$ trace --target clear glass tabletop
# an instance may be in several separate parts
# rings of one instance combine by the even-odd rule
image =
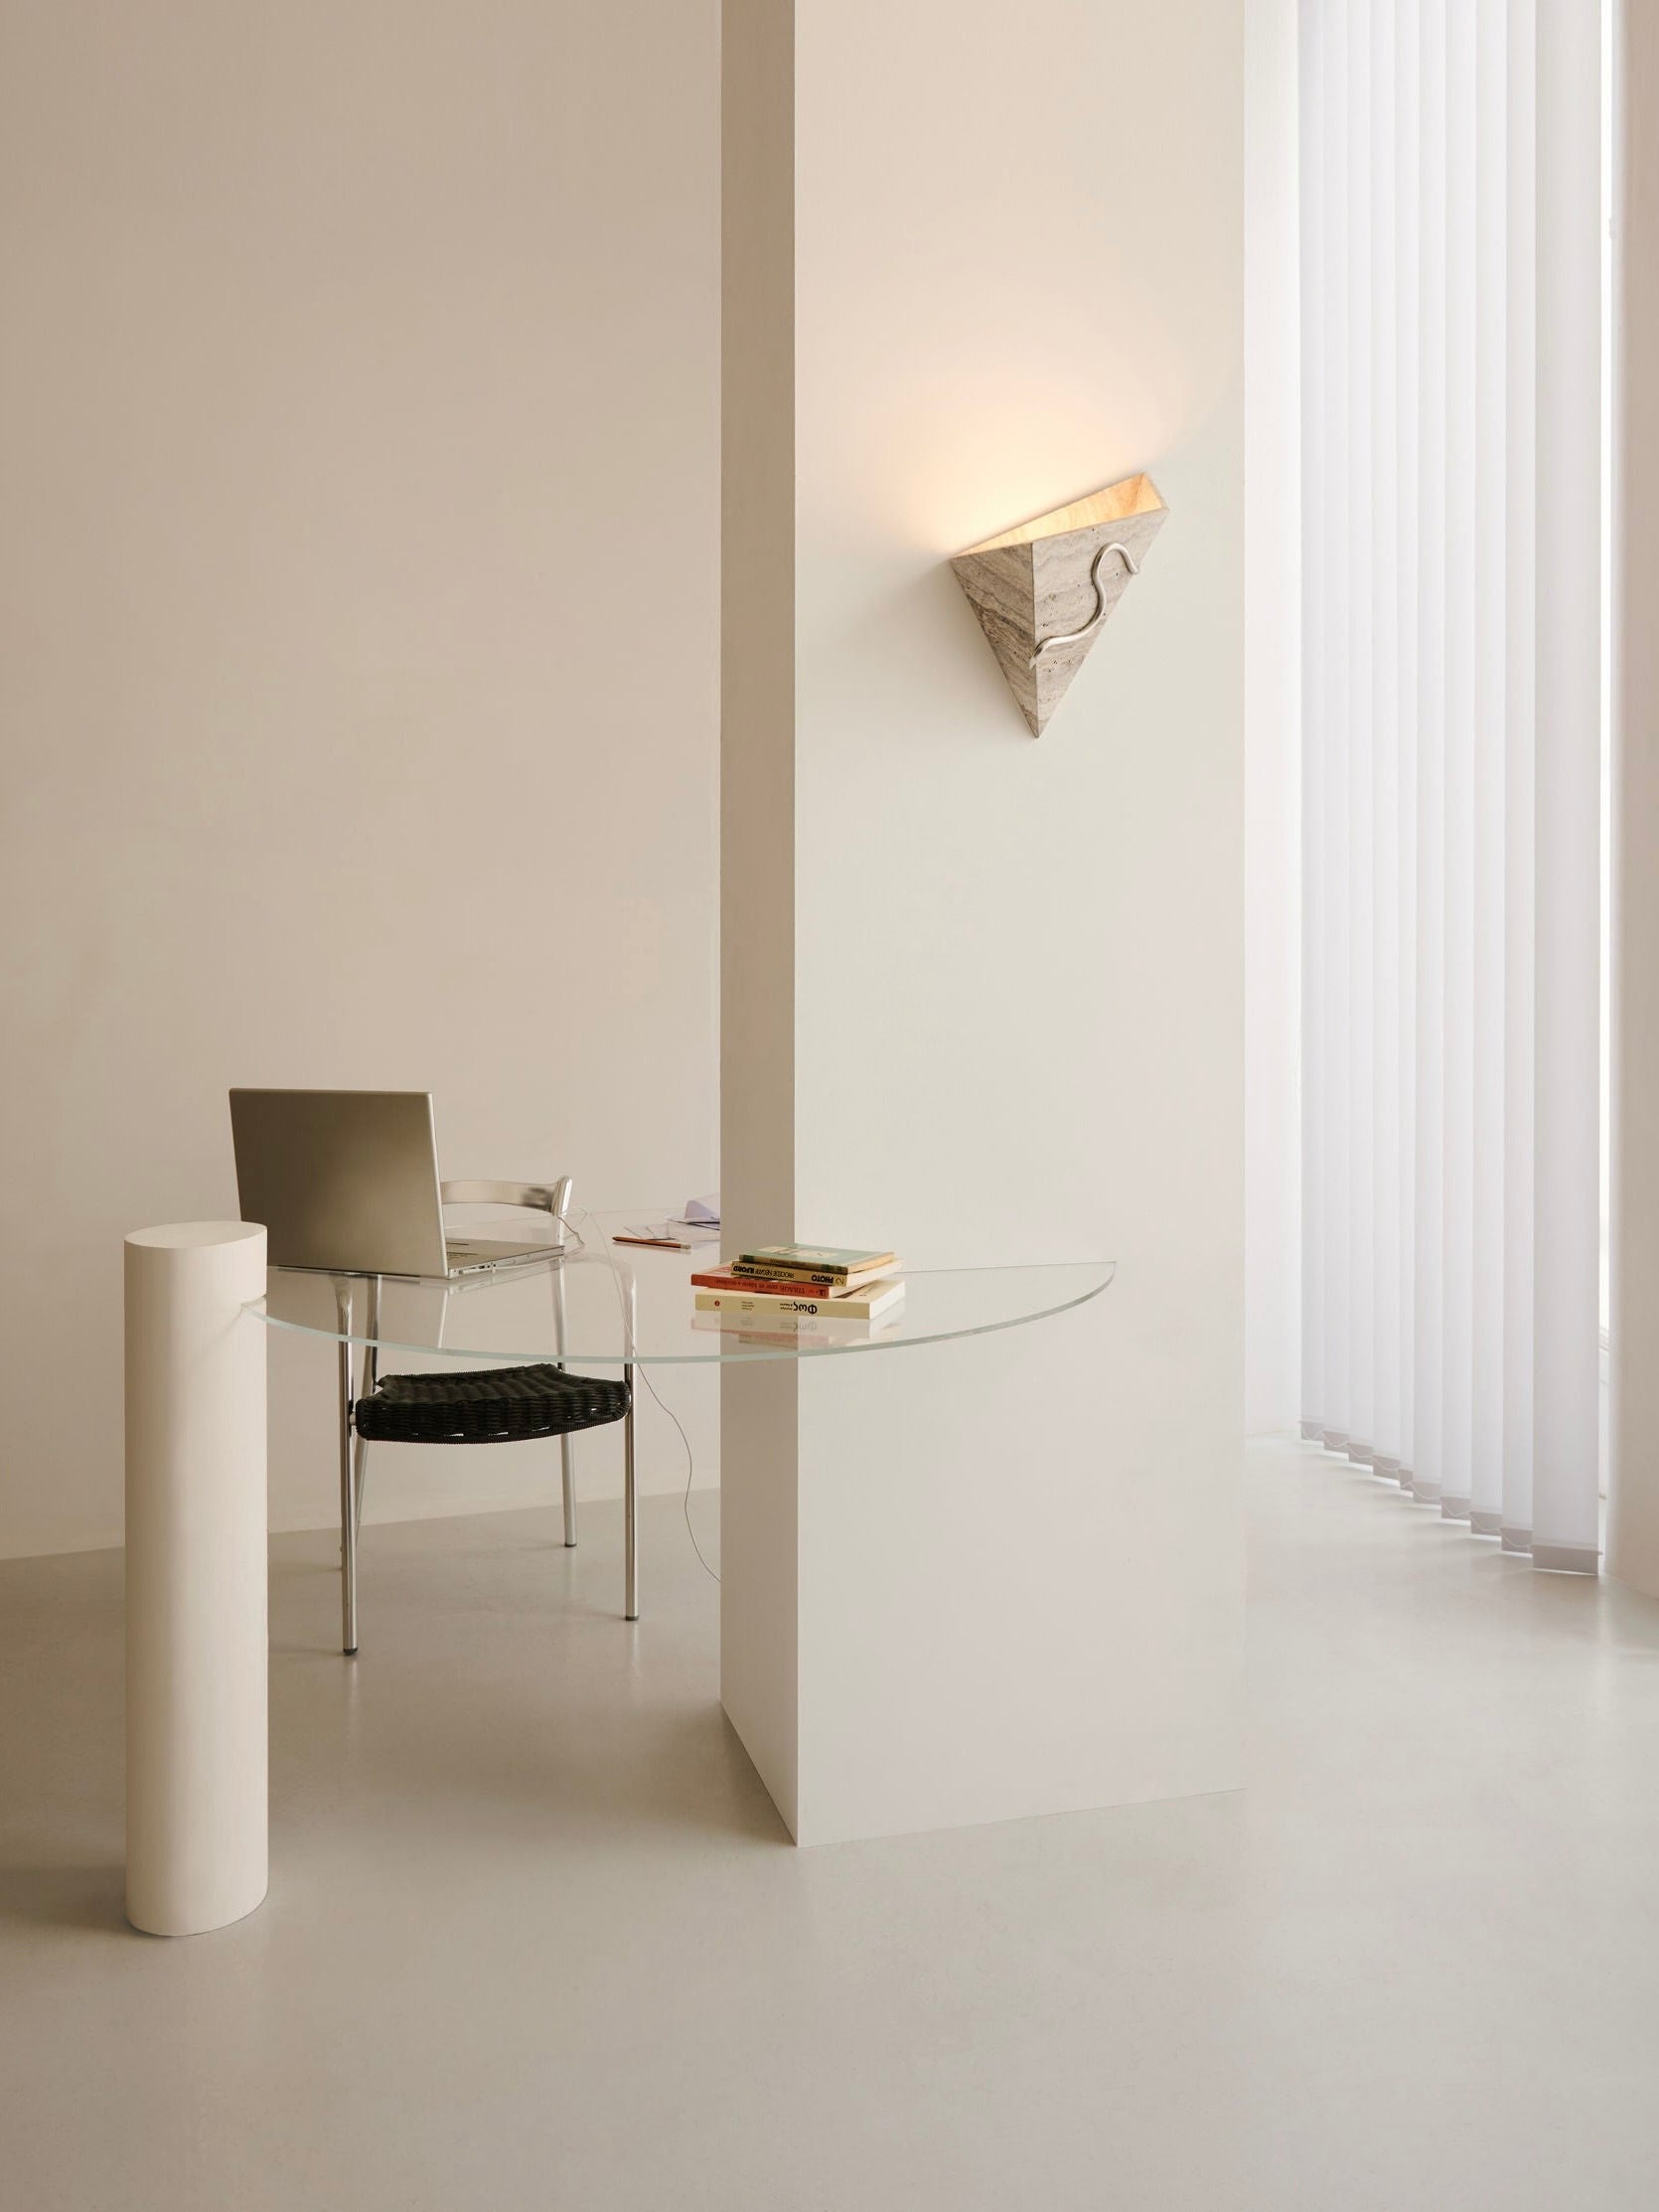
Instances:
[[[574,1213],[563,1250],[549,1240],[545,1256],[459,1279],[342,1277],[271,1267],[265,1296],[247,1309],[272,1328],[419,1355],[482,1364],[562,1359],[578,1367],[777,1360],[894,1349],[1012,1329],[1085,1305],[1113,1282],[1115,1262],[1087,1261],[963,1268],[904,1267],[904,1298],[875,1321],[778,1314],[755,1318],[696,1311],[690,1275],[718,1265],[720,1249],[715,1241],[677,1251],[612,1241],[630,1224],[661,1221],[664,1214],[635,1209],[629,1213]],[[468,1231],[528,1242],[537,1224],[522,1211]]]

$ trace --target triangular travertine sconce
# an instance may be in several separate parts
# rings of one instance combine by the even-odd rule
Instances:
[[[953,568],[973,606],[1032,734],[1040,735],[1168,513],[1151,477],[1140,473],[973,547],[952,559]]]

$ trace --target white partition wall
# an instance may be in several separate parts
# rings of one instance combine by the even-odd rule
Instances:
[[[893,1242],[917,1265],[1113,1256],[1119,1280],[1101,1302],[1055,1322],[974,1343],[724,1376],[722,1686],[726,1708],[798,1839],[817,1841],[1227,1788],[1240,1781],[1238,1463],[1242,1364],[1242,0],[1196,0],[1174,17],[1131,0],[1040,0],[1016,13],[973,0],[726,0],[722,1184],[729,1235]],[[1033,741],[946,562],[963,546],[1143,467],[1155,476],[1171,520],[1042,739]]]

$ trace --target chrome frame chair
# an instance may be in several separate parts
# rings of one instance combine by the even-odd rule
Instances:
[[[352,1330],[355,1278],[337,1278],[335,1287],[341,1334],[338,1348],[341,1506],[342,1648],[347,1657],[358,1652],[357,1554],[367,1478],[368,1439],[356,1427],[358,1398],[369,1396],[378,1385],[378,1345],[371,1341],[362,1344],[361,1382],[354,1377]],[[568,1176],[551,1185],[472,1180],[441,1183],[441,1204],[523,1207],[549,1215],[556,1226],[549,1246],[561,1255],[549,1269],[553,1314],[553,1365],[563,1368],[566,1344],[565,1261],[573,1179]],[[625,1269],[618,1278],[622,1296],[623,1346],[622,1379],[628,1398],[624,1415],[625,1619],[639,1619],[633,1366],[636,1321],[633,1277]],[[573,1434],[560,1435],[564,1545],[577,1546],[577,1523]],[[366,1336],[377,1336],[381,1277],[367,1277]]]

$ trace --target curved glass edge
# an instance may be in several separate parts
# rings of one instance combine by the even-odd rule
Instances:
[[[1116,1278],[1117,1262],[1037,1263],[1059,1267],[1099,1266],[1102,1279],[1075,1295],[1028,1312],[962,1327],[908,1336],[892,1335],[838,1344],[792,1347],[771,1345],[716,1350],[665,1351],[648,1349],[597,1351],[567,1350],[559,1355],[564,1364],[579,1367],[601,1366],[756,1363],[838,1357],[961,1341],[1023,1327],[1080,1308],[1104,1294]],[[540,1364],[554,1357],[550,1345],[530,1352],[495,1348],[435,1346],[390,1337],[304,1323],[268,1313],[265,1297],[246,1302],[243,1310],[269,1328],[337,1343],[342,1342],[419,1356],[501,1364]],[[908,1270],[910,1276],[947,1273],[993,1274],[1032,1271],[1026,1264],[1005,1269]]]

